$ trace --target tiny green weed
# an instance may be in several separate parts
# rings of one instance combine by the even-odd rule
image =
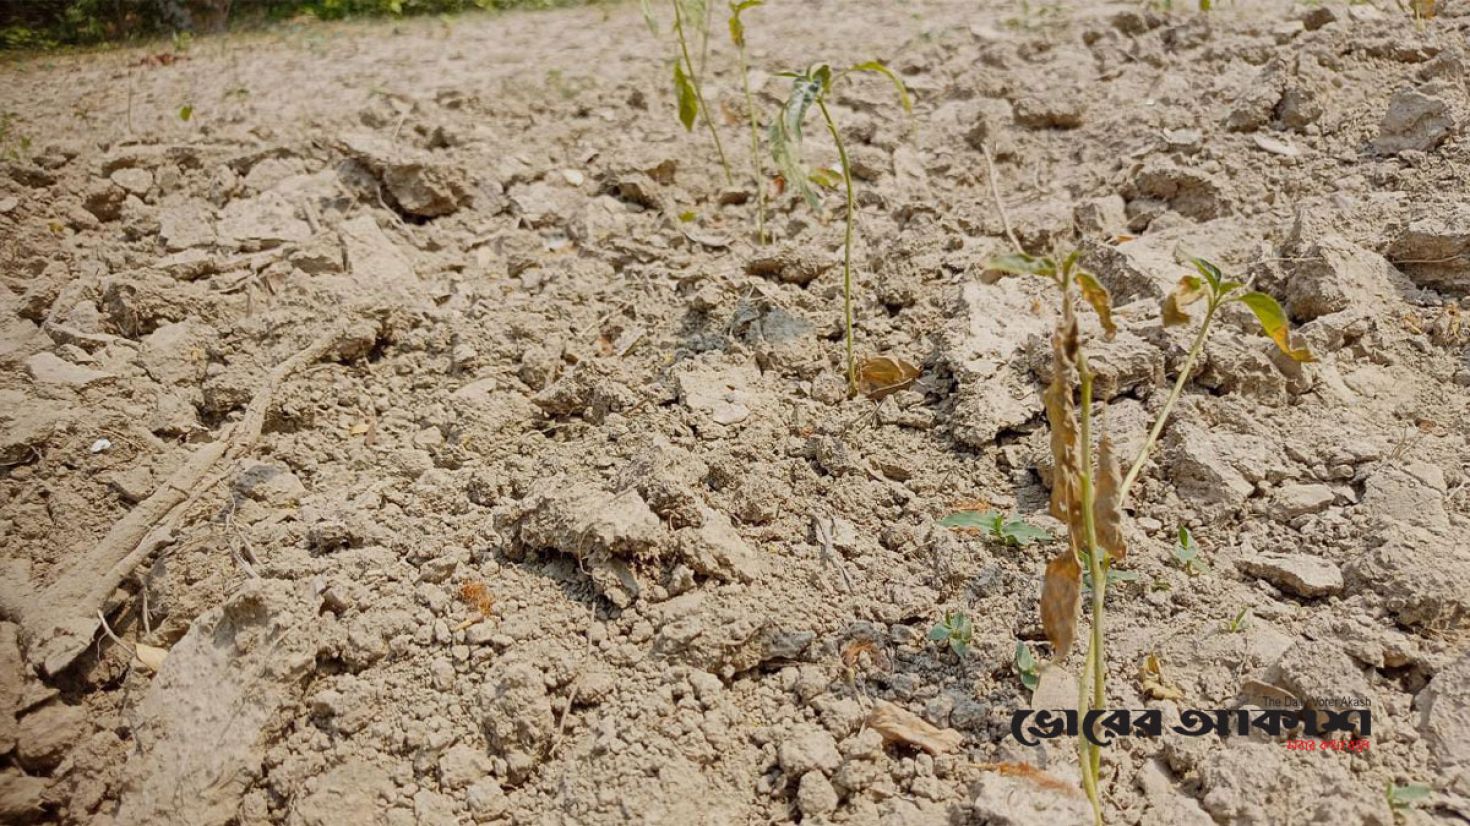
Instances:
[[[1039,683],[1039,665],[1029,646],[1022,642],[1018,642],[1016,648],[1013,660],[1013,667],[1020,681],[1025,688],[1032,691],[1036,689]]]
[[[1404,785],[1398,785],[1391,782],[1386,787],[1386,800],[1390,808],[1395,812],[1400,812],[1426,800],[1432,795],[1432,789],[1426,785],[1413,783]]]
[[[1173,550],[1173,556],[1189,576],[1194,576],[1208,572],[1209,568],[1204,562],[1200,555],[1200,549],[1187,527],[1181,525],[1178,530],[1177,540]]]
[[[1047,530],[1030,524],[1018,517],[1009,517],[1005,514],[995,511],[958,511],[943,518],[940,522],[942,526],[950,528],[980,530],[988,536],[1008,546],[1022,547],[1038,541],[1043,542],[1049,541],[1053,538]]]
[[[973,636],[973,626],[971,620],[963,612],[946,612],[944,620],[936,624],[927,635],[929,640],[936,643],[945,642],[958,657],[963,658],[968,655]]]

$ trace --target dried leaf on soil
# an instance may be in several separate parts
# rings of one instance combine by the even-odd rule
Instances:
[[[1141,687],[1146,694],[1153,699],[1162,700],[1182,700],[1184,696],[1181,690],[1167,682],[1163,674],[1160,661],[1156,655],[1148,654],[1140,671],[1140,681]]]
[[[866,717],[866,724],[878,732],[887,742],[901,742],[920,748],[933,755],[940,755],[957,749],[963,741],[963,734],[951,728],[939,729],[916,715],[888,702],[879,700]]]
[[[493,598],[485,584],[479,581],[470,581],[462,584],[459,589],[459,598],[473,610],[477,612],[481,617],[488,618],[491,614],[493,606]]]
[[[168,649],[137,642],[134,646],[134,654],[136,661],[151,671],[156,672],[160,670],[168,654]]]
[[[1040,607],[1043,629],[1054,650],[1056,661],[1065,660],[1075,638],[1081,591],[1081,569],[1073,551],[1069,548],[1062,551],[1047,564],[1044,580]]]
[[[868,398],[877,401],[911,386],[921,374],[920,368],[902,359],[884,356],[868,358],[861,365],[858,371],[860,391]]]
[[[1028,763],[1015,762],[975,763],[980,770],[992,771],[1002,775],[1029,781],[1039,788],[1071,796],[1082,796],[1075,784],[1067,782],[1055,777]]]

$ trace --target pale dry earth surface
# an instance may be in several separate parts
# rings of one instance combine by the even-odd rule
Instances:
[[[1033,702],[1010,665],[1018,639],[1048,659],[1037,616],[1040,571],[1054,544],[1013,548],[939,527],[940,517],[977,499],[1060,531],[1045,514],[1048,442],[1039,400],[1054,299],[1040,279],[985,282],[983,261],[1006,248],[980,146],[991,146],[1005,208],[1028,249],[1080,247],[1120,307],[1117,338],[1091,336],[1104,429],[1135,450],[1192,335],[1159,327],[1158,303],[1196,253],[1280,296],[1318,363],[1286,363],[1243,311],[1223,317],[1130,506],[1131,580],[1111,589],[1110,705],[1123,708],[1235,708],[1274,699],[1365,698],[1374,713],[1370,752],[1289,752],[1280,738],[1128,738],[1107,750],[1103,766],[1109,823],[1453,823],[1470,821],[1470,450],[1470,156],[1465,3],[1420,26],[1390,5],[1231,3],[1207,15],[1118,4],[782,3],[748,12],[758,103],[769,113],[788,86],[779,69],[883,58],[908,81],[916,106],[906,119],[879,78],[841,87],[832,110],[850,138],[859,191],[858,348],[920,364],[919,382],[877,404],[842,392],[840,223],[779,199],[770,249],[755,247],[742,99],[731,50],[716,36],[709,91],[738,180],[726,187],[705,133],[685,134],[675,119],[666,40],[655,45],[636,6],[280,30],[196,40],[184,61],[154,66],[143,49],[13,59],[0,66],[0,108],[7,114],[0,182],[0,821],[105,824],[1069,823],[1087,818],[1070,742],[1025,749],[1008,736],[1010,713]],[[882,740],[863,720],[883,700],[960,734],[959,749],[936,756]],[[964,660],[924,639],[947,609],[973,617],[974,641]],[[1170,556],[1179,524],[1195,532],[1209,570],[1190,576]],[[1389,783],[1430,785],[1432,797],[1396,815],[1384,796]],[[1183,699],[1155,699],[1138,674],[1150,653]],[[1048,672],[1038,705],[1068,703],[1062,670]],[[814,126],[809,149],[825,164],[836,156]],[[122,644],[94,634],[99,607]]]

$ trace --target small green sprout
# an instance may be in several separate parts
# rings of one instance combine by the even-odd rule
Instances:
[[[1187,527],[1181,525],[1178,530],[1178,536],[1176,544],[1173,549],[1173,555],[1188,575],[1193,576],[1206,573],[1210,570],[1200,556],[1200,549]]]
[[[951,612],[947,611],[944,620],[934,626],[927,635],[931,642],[947,642],[949,648],[960,658],[967,656],[973,636],[973,628],[971,620],[962,612]]]
[[[943,527],[980,530],[1003,544],[1014,547],[1022,547],[1035,542],[1051,541],[1051,534],[1044,529],[1030,524],[1018,517],[1011,517],[996,511],[959,511],[943,518],[940,523]]]
[[[1015,651],[1013,665],[1015,671],[1024,687],[1034,692],[1039,683],[1038,663],[1029,647],[1023,642],[1018,642]]]
[[[178,110],[178,116],[182,122],[187,122],[191,120],[194,110],[193,106],[190,104],[185,104]]]
[[[1228,633],[1240,633],[1245,630],[1250,610],[1249,606],[1241,608],[1234,617],[1222,625],[1222,629]]]
[[[1105,578],[1108,588],[1120,583],[1139,581],[1141,575],[1136,571],[1123,570],[1108,565],[1106,569]],[[1084,566],[1082,574],[1083,584],[1083,590],[1090,592],[1092,588],[1092,581],[1089,560],[1084,552],[1081,560]]]
[[[900,77],[880,61],[874,60],[854,65],[836,73],[827,63],[814,64],[802,72],[784,72],[779,75],[792,78],[792,91],[767,132],[772,156],[787,186],[800,195],[813,210],[821,210],[821,202],[812,184],[822,186],[835,182],[833,175],[810,172],[802,156],[803,140],[803,124],[810,109],[815,104],[835,145],[845,192],[845,219],[843,273],[843,293],[847,374],[850,395],[856,395],[859,388],[857,364],[854,352],[854,322],[852,296],[852,263],[857,203],[846,145],[828,106],[828,99],[834,85],[851,74],[860,72],[881,74],[892,82],[905,113],[911,113],[912,108],[907,89]]]
[[[1393,811],[1398,812],[1409,808],[1413,805],[1429,798],[1432,793],[1432,789],[1426,785],[1413,783],[1400,786],[1391,782],[1387,785],[1386,794],[1386,799],[1389,806]]]
[[[673,29],[678,45],[673,68],[673,78],[679,121],[687,131],[692,131],[696,120],[702,120],[713,141],[727,185],[733,183],[733,175],[716,127],[704,97],[700,74],[691,56],[687,27],[693,26],[696,32],[703,32],[707,43],[708,11],[705,0],[671,0],[673,15]],[[643,0],[642,7],[645,20],[654,36],[658,36],[658,25],[649,0]]]

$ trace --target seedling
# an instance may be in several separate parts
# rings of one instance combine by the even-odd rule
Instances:
[[[1222,630],[1228,633],[1240,633],[1244,631],[1246,627],[1250,609],[1248,606],[1242,608],[1234,617],[1226,622],[1222,626]]]
[[[962,612],[946,612],[944,620],[934,626],[927,635],[931,642],[947,642],[949,648],[961,659],[967,656],[973,636],[973,628],[971,620]]]
[[[1391,782],[1387,785],[1386,794],[1386,800],[1391,810],[1398,812],[1405,810],[1416,804],[1428,799],[1432,794],[1432,790],[1429,786],[1421,784],[1408,784],[1400,786]]]
[[[1174,558],[1183,568],[1188,575],[1192,576],[1207,573],[1209,569],[1200,556],[1200,550],[1188,528],[1181,525],[1178,530],[1178,534],[1176,544],[1173,549]]]
[[[1105,576],[1107,586],[1111,587],[1120,583],[1137,581],[1141,578],[1138,572],[1109,567]],[[1084,556],[1082,568],[1082,581],[1084,593],[1089,593],[1092,588],[1090,566]]]
[[[943,518],[939,524],[951,528],[979,530],[1008,546],[1020,547],[1039,541],[1050,541],[1052,537],[1049,532],[1042,528],[1030,524],[1018,517],[1008,517],[1004,514],[996,511],[959,511]]]
[[[1024,642],[1018,642],[1016,648],[1014,656],[1013,667],[1020,681],[1026,689],[1033,691],[1037,688],[1039,681],[1038,663],[1030,649]]]
[[[687,131],[692,131],[696,120],[702,120],[712,138],[727,184],[733,184],[733,176],[718,133],[704,98],[700,75],[691,57],[686,29],[693,25],[697,31],[707,30],[707,9],[704,0],[670,0],[674,15],[674,32],[679,49],[674,62],[673,79],[679,120]],[[658,36],[658,25],[649,0],[643,0],[642,8],[645,20],[654,36]]]
[[[1079,713],[1106,707],[1105,605],[1113,565],[1127,559],[1122,522],[1123,505],[1146,462],[1199,357],[1220,306],[1239,300],[1252,310],[1264,330],[1284,353],[1300,362],[1313,360],[1308,350],[1292,347],[1284,313],[1274,299],[1263,293],[1246,291],[1243,283],[1227,279],[1215,265],[1200,258],[1192,261],[1197,274],[1186,275],[1163,303],[1162,316],[1165,327],[1189,322],[1186,308],[1203,300],[1205,313],[1175,384],[1125,477],[1111,439],[1106,434],[1093,446],[1093,381],[1075,308],[1077,294],[1094,310],[1107,338],[1116,332],[1109,293],[1094,275],[1079,267],[1080,253],[1074,252],[1061,259],[1030,256],[1020,251],[990,261],[990,269],[1001,273],[1042,276],[1052,282],[1061,293],[1061,310],[1052,340],[1051,381],[1042,395],[1050,429],[1054,465],[1050,512],[1068,525],[1069,545],[1047,564],[1042,590],[1041,620],[1058,662],[1068,657],[1076,634],[1086,565],[1091,605],[1091,626],[1084,670],[1079,681]],[[1078,746],[1084,789],[1093,807],[1095,824],[1102,824],[1100,749],[1079,736]]]
[[[759,114],[749,82],[748,60],[746,48],[745,29],[741,14],[746,10],[763,5],[764,0],[731,0],[728,24],[732,42],[736,48],[743,93],[745,98],[750,132],[750,151],[752,168],[754,176],[757,202],[757,243],[766,244],[765,218],[766,210],[765,176],[759,137]]]
[[[803,158],[803,123],[812,105],[816,105],[837,150],[842,183],[845,191],[845,218],[843,279],[846,361],[850,396],[859,391],[858,372],[854,352],[852,294],[852,252],[855,228],[856,200],[848,154],[839,129],[828,106],[828,99],[834,84],[856,72],[871,72],[887,76],[894,85],[905,113],[911,112],[911,102],[906,88],[899,76],[877,60],[858,64],[835,74],[828,64],[814,64],[803,72],[787,72],[780,75],[793,79],[792,92],[768,132],[773,157],[788,188],[795,190],[815,211],[822,208],[813,186],[833,186],[836,182],[829,170],[809,171]]]

